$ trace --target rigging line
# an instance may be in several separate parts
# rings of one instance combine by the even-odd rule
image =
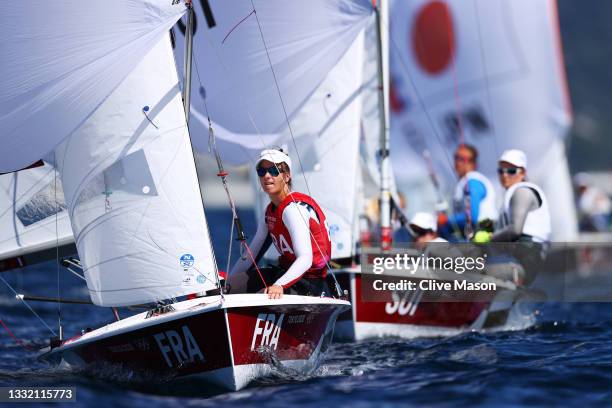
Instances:
[[[313,196],[312,195],[304,169],[304,168],[295,139],[294,135],[283,98],[273,66],[267,45],[264,37],[262,29],[253,0],[251,2],[257,23],[260,35],[266,54],[275,85],[281,104],[290,135],[293,143],[300,168],[309,196]],[[313,234],[309,227],[310,234],[324,260],[325,258],[327,267],[337,284],[338,283],[329,263],[315,239]],[[308,221],[302,216],[302,218],[306,225],[309,225]],[[293,202],[296,203],[296,200],[291,196]],[[275,162],[275,167],[277,167]]]
[[[491,95],[489,76],[485,56],[480,20],[479,11],[477,3],[478,0],[473,0],[474,7],[476,16],[476,23],[478,35],[480,55],[484,73],[485,86],[491,119],[491,129],[495,146],[496,153],[496,157],[499,157],[500,152],[496,130],[495,124],[493,107]]]
[[[55,337],[56,335],[55,331],[34,311],[34,309],[22,298],[18,297],[19,294],[15,290],[2,276],[0,276],[0,280],[12,291],[16,298],[20,299],[26,306],[41,322]]]
[[[0,323],[3,327],[7,333],[16,343],[27,351],[34,351],[34,348],[33,348],[28,345],[22,340],[16,337],[4,322],[3,319],[0,319]]]
[[[242,242],[248,253],[251,259],[252,263],[256,270],[266,289],[268,288],[268,286],[258,266],[255,258],[249,246],[246,242],[247,241],[242,241]]]
[[[229,252],[226,274],[230,272],[230,265],[233,231],[236,219],[239,219],[237,212],[235,203],[229,189],[226,179],[223,176],[222,183],[227,195],[231,211],[232,211],[232,227],[230,235]],[[209,152],[210,150],[210,144],[212,139],[212,145],[219,165],[221,163],[221,159],[216,147],[216,140],[214,133],[206,100],[206,94],[202,95],[202,99],[208,122],[209,128]],[[241,241],[242,245],[240,247],[240,256],[242,259],[246,259],[245,249],[251,256],[254,265],[258,272],[263,284],[267,289],[267,285],[254,259],[246,239]],[[194,62],[196,70],[196,75],[201,89],[205,89],[202,84],[201,77],[200,78],[198,63],[197,64],[197,57]]]
[[[254,13],[261,39],[265,49],[267,58],[274,81],[275,85],[287,124],[296,153],[302,174],[304,178],[305,184],[309,194],[312,196],[304,170],[301,158],[299,153],[289,118],[287,113],[286,108],[278,82],[274,68],[271,59],[267,45],[264,37],[262,29],[255,7],[253,0],[251,0],[252,8],[253,6]]]
[[[453,81],[453,87],[455,103],[457,124],[459,129],[459,133],[460,143],[463,144],[465,143],[464,132],[461,103],[459,91],[458,81],[458,77],[456,59],[456,53],[454,48],[452,44],[453,38],[450,28],[447,32],[447,38],[450,50],[451,60],[451,66]],[[447,19],[446,24],[447,27],[452,27],[452,21],[450,21],[450,15],[446,13],[445,15]],[[446,1],[445,3],[446,7],[450,9]]]
[[[237,27],[241,24],[253,14],[255,13],[255,9],[253,9],[249,14],[242,19],[236,24],[232,27],[226,35],[221,42],[222,46],[224,44],[226,40]]]
[[[246,239],[233,197],[230,191],[227,179],[228,173],[224,170],[222,160],[216,145],[216,140],[212,126],[212,122],[209,116],[207,116],[209,127],[208,126],[209,134],[209,150],[212,143],[212,145],[219,172],[217,174],[221,179],[222,184],[227,196],[232,215],[232,224],[230,232],[229,252],[228,259],[228,266],[226,269],[226,273],[229,269],[229,261],[231,258],[231,254],[233,234],[233,229],[235,225],[238,233],[238,240],[245,243]],[[241,258],[246,259],[246,257],[243,257],[241,252]],[[206,106],[205,107],[208,115],[208,110]]]
[[[231,259],[233,239],[233,232],[235,221],[236,220],[232,217],[230,232],[229,244],[228,255],[226,265],[226,273],[230,274],[229,273],[230,268],[231,264]]]
[[[59,211],[58,212],[57,189],[57,168],[56,164],[57,162],[54,151],[54,189],[55,213],[55,222],[56,244],[56,262],[57,284],[57,299],[58,327],[59,337],[61,341],[62,339],[61,310],[61,305],[60,298],[61,300],[60,285],[60,270],[59,247],[58,217]]]
[[[301,159],[290,123],[284,102],[273,67],[269,53],[253,1],[251,0],[253,10],[251,14],[255,15],[262,42],[263,42],[270,68],[274,78],[275,84],[283,110],[288,127],[296,153],[300,167],[309,195],[312,195],[310,190]],[[262,281],[267,289],[267,285],[256,263],[251,250],[246,240],[242,242],[242,247],[246,249]],[[250,111],[247,111],[251,122],[255,128],[264,148],[267,147],[259,130],[256,126]],[[209,123],[209,131],[212,131],[212,125],[206,101],[206,98],[202,98]],[[337,286],[340,287],[336,278],[328,261],[326,260],[327,267],[333,278]],[[326,258],[309,228],[309,232],[318,248],[319,252],[324,259]],[[235,207],[228,189],[225,188],[230,200],[230,206],[235,213]],[[196,58],[195,67],[196,65],[196,74],[201,87],[202,85]],[[309,225],[307,221],[302,217],[304,224]],[[216,141],[213,145],[216,152]],[[275,167],[280,170],[275,162],[274,164]],[[291,197],[294,203],[297,201]]]
[[[225,179],[222,179],[222,183],[226,192],[233,218],[232,219],[232,228],[230,236],[230,242],[229,246],[230,250],[228,257],[227,270],[228,275],[230,271],[230,264],[233,232],[233,228],[238,217],[236,206]],[[209,153],[210,151],[210,141],[211,139],[215,155],[219,161],[221,160],[216,147],[216,139],[212,127],[212,123],[206,100],[206,94],[204,93],[202,99],[208,122],[209,128]],[[240,257],[243,259],[247,259],[244,250],[250,255],[253,263],[265,287],[267,288],[267,284],[256,263],[252,254],[252,252],[246,240],[242,240],[240,248]],[[204,89],[199,72],[198,59],[196,58],[194,62],[196,70],[196,74],[201,90]],[[247,110],[249,117],[259,136],[263,146],[265,147],[265,143],[258,129],[254,123],[251,113]],[[227,71],[229,71],[226,66],[222,63],[223,68]]]
[[[431,130],[435,137],[443,152],[451,174],[458,180],[449,152],[443,147],[445,146],[431,116],[430,112],[426,106],[423,98],[419,91],[413,78],[403,58],[399,47],[395,41],[388,26],[384,28],[389,30],[389,37],[390,43],[395,51],[403,71],[406,75],[415,93],[416,98],[430,126]],[[385,24],[384,20],[381,19],[381,24]]]
[[[18,230],[17,223],[17,198],[18,176],[18,172],[14,172],[13,175],[14,180],[13,187],[13,204],[11,208],[13,213],[12,217],[14,231],[17,245],[21,247],[21,239],[20,234]]]

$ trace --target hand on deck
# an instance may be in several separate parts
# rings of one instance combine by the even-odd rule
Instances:
[[[283,293],[283,287],[279,285],[274,285],[267,287],[265,291],[268,295],[269,299],[279,299],[282,297]]]

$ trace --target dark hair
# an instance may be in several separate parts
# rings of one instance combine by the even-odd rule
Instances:
[[[278,168],[281,173],[286,173],[290,175],[291,174],[290,169],[287,163],[286,162],[283,162],[276,164]],[[287,183],[287,186],[288,184],[290,191],[292,188],[292,181],[291,177]]]
[[[478,151],[476,147],[470,144],[462,143],[458,145],[456,150],[462,149],[462,148],[467,150],[471,153],[472,157],[472,162],[476,163],[478,159]]]

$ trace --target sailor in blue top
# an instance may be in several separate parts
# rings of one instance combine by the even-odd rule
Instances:
[[[447,239],[452,238],[453,231],[458,232],[463,238],[467,237],[466,231],[474,231],[480,226],[488,222],[492,225],[493,221],[497,219],[497,213],[495,195],[495,191],[492,184],[486,176],[476,170],[477,166],[478,152],[474,146],[467,144],[460,144],[456,150],[454,157],[455,170],[459,178],[453,197],[453,214],[449,217],[439,216],[439,224],[440,235]]]

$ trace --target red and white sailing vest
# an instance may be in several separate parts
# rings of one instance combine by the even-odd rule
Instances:
[[[318,220],[309,217],[309,224],[311,244],[313,253],[311,267],[305,272],[304,277],[313,278],[325,278],[327,271],[327,263],[331,257],[331,242],[327,228],[325,215],[317,203],[310,196],[297,192],[291,192],[274,210],[271,202],[267,207],[265,213],[265,218],[269,233],[277,250],[281,254],[279,258],[279,266],[286,270],[292,265],[296,258],[289,232],[283,222],[282,219],[283,212],[287,206],[293,202],[299,203],[304,203],[311,207],[315,212]]]

